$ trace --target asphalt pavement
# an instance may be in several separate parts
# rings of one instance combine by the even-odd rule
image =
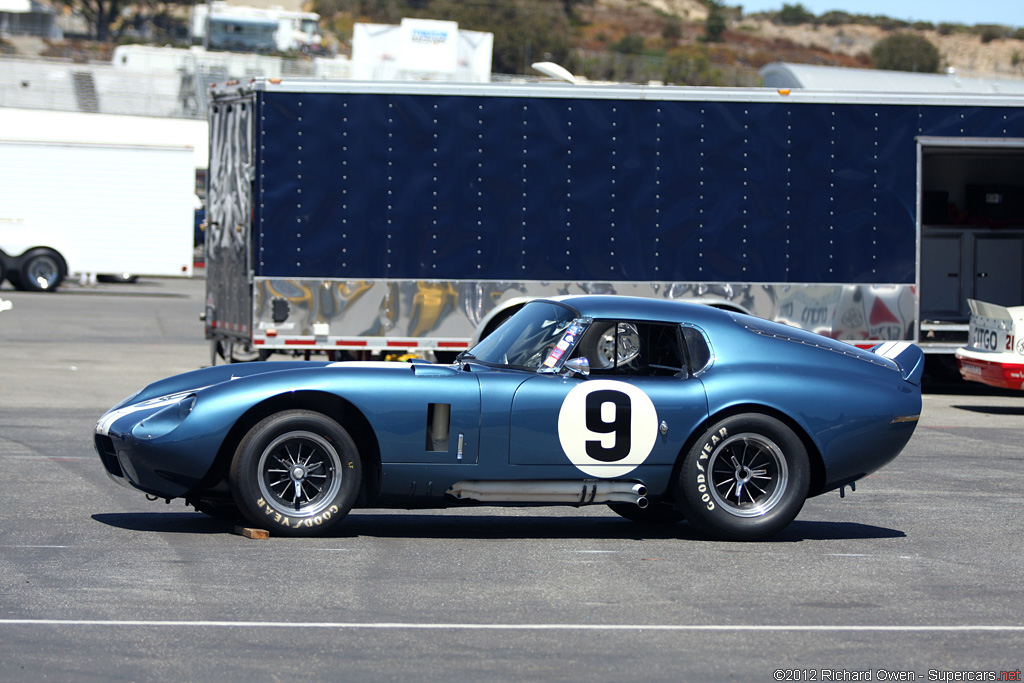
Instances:
[[[0,293],[13,307],[0,313],[0,680],[67,681],[150,680],[341,681],[1018,680],[1024,659],[1024,497],[1024,395],[942,387],[925,395],[922,422],[904,454],[841,498],[835,492],[808,501],[797,521],[769,543],[721,543],[699,540],[685,524],[647,530],[600,507],[480,508],[443,511],[354,511],[338,533],[327,538],[254,540],[235,534],[232,526],[192,511],[180,501],[151,501],[108,480],[92,448],[92,427],[105,409],[148,382],[211,362],[202,331],[203,279],[143,279],[134,284],[68,285],[56,294]]]

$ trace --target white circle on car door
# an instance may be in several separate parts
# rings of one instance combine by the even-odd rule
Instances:
[[[576,385],[564,398],[558,417],[558,435],[561,446],[570,461],[585,474],[601,478],[620,477],[630,472],[645,461],[652,451],[656,441],[658,421],[655,407],[649,396],[639,388],[624,382],[609,380],[588,380]]]

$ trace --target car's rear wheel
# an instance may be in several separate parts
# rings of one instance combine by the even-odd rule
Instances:
[[[298,536],[321,534],[336,526],[348,514],[358,494],[362,463],[353,440],[339,424],[322,414],[305,410],[289,410],[267,417],[253,427],[238,446],[232,464],[230,476],[233,496],[241,512],[254,524],[278,534]]]
[[[686,455],[680,474],[679,489],[687,520],[703,535],[722,540],[762,540],[780,531],[797,516],[806,498],[809,484],[810,465],[806,449],[797,435],[779,420],[763,414],[744,414],[723,419],[705,432]]]
[[[681,522],[685,516],[671,505],[663,503],[654,503],[645,508],[629,503],[609,503],[608,507],[617,514],[628,520],[644,524],[672,524]]]

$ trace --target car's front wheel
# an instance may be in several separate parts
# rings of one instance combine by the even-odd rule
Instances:
[[[679,489],[687,519],[703,535],[722,540],[763,540],[778,532],[792,521],[802,508],[809,487],[810,467],[806,449],[798,436],[787,426],[773,417],[754,413],[734,416],[721,420],[706,431],[685,457],[680,474]]]
[[[232,463],[230,477],[233,497],[244,515],[254,524],[280,535],[304,536],[321,534],[336,526],[349,512],[358,494],[361,472],[361,462],[356,446],[349,435],[338,423],[319,413],[305,410],[289,410],[267,417],[254,426],[239,444]]]

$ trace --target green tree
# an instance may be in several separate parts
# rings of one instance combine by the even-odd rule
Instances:
[[[973,32],[980,35],[982,43],[988,43],[998,39],[1005,39],[1011,37],[1012,33],[1012,29],[1006,26],[986,24],[980,24],[975,26]]]
[[[787,25],[795,25],[813,22],[815,18],[814,14],[806,9],[802,4],[798,3],[794,5],[783,4],[782,9],[777,13],[776,18],[778,22]]]
[[[711,65],[706,46],[700,48],[679,51],[672,54],[665,60],[663,80],[668,83],[679,85],[706,86],[718,86],[724,84],[721,73]]]
[[[614,51],[622,54],[635,55],[639,54],[643,51],[644,45],[644,40],[642,36],[635,34],[629,33],[609,47]]]
[[[840,26],[852,23],[854,23],[853,18],[850,14],[844,11],[834,10],[823,14],[819,19],[823,24],[830,26]]]
[[[723,34],[726,28],[726,21],[721,0],[710,0],[708,7],[709,12],[705,24],[705,40],[709,42],[720,42]]]
[[[930,73],[937,72],[941,64],[941,56],[938,50],[932,43],[922,36],[911,33],[898,33],[880,40],[872,47],[871,58],[873,66],[877,69]]]
[[[534,0],[478,0],[472,3],[465,3],[459,0],[435,0],[427,4],[426,10],[417,15],[437,19],[456,21],[462,29],[494,33],[492,70],[497,73],[529,73],[530,63],[538,61],[553,61],[564,64],[569,54],[572,29],[566,10],[571,11],[572,2],[538,2]]]
[[[108,41],[111,36],[110,26],[119,16],[123,7],[131,4],[130,0],[55,0],[58,5],[80,13],[89,25],[92,38],[98,41]]]
[[[661,36],[667,44],[675,44],[682,38],[682,22],[676,17],[667,17],[662,25]]]

